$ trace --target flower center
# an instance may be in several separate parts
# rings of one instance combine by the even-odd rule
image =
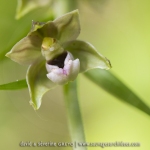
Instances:
[[[46,37],[43,39],[42,46],[43,50],[49,50],[51,46],[55,43],[55,39],[54,38]]]
[[[47,62],[49,65],[54,65],[60,67],[58,68],[63,68],[64,66],[64,62],[67,55],[67,52],[65,52],[60,55],[54,58],[54,59]]]
[[[57,56],[63,53],[64,51],[63,47],[59,44],[59,41],[53,38],[49,37],[44,37],[42,43],[41,48],[41,52],[44,57],[45,57],[46,61],[53,60]]]

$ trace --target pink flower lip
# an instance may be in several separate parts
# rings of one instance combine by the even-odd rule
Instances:
[[[65,54],[62,54],[62,57],[64,57],[64,60],[60,57],[56,58],[55,60],[50,62],[50,64],[48,63],[46,63],[46,68],[48,72],[47,77],[53,82],[59,84],[64,84],[68,82],[69,81],[73,81],[77,76],[79,72],[80,68],[80,63],[79,59],[75,59],[75,61],[71,53],[69,52],[67,52],[65,57]],[[61,61],[63,60],[63,62]],[[63,64],[60,64],[61,63]]]

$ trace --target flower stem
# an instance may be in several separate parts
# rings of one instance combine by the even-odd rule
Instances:
[[[74,150],[86,150],[86,147],[81,147],[83,146],[79,147],[78,144],[80,142],[85,142],[84,129],[83,127],[81,115],[78,101],[77,90],[77,84],[76,82],[78,81],[73,81],[75,82],[69,82],[68,84],[64,85],[65,105],[66,103],[67,112],[68,122],[70,133],[71,138],[74,143],[76,142],[76,146],[73,147]]]
[[[71,11],[72,11],[78,8],[78,4],[77,0],[67,0],[66,3],[67,1],[68,8],[68,12]]]

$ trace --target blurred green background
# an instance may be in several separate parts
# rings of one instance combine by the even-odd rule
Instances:
[[[149,90],[150,84],[150,41],[150,0],[93,0],[92,2],[87,0],[80,0],[78,3],[78,8],[80,13],[81,27],[81,33],[78,39],[88,41],[94,45],[97,49],[100,52],[110,60],[113,68],[110,70],[150,106],[150,94]],[[27,89],[18,91],[0,91],[0,149],[6,149],[19,150],[23,149],[27,150],[33,148],[23,148],[18,145],[22,141],[28,141],[37,142],[41,141],[66,142],[71,142],[70,138],[67,123],[65,106],[63,96],[62,88],[61,86],[49,92],[44,96],[41,108],[36,113],[29,104],[29,94]],[[122,102],[94,84],[82,75],[78,75],[78,86],[79,100],[85,129],[86,141],[89,142],[114,142],[118,141],[129,142],[139,142],[141,147],[134,148],[130,147],[116,148],[115,147],[107,148],[113,150],[120,149],[149,150],[150,148],[150,117],[142,112]],[[0,0],[0,46],[1,44],[0,53],[5,54],[19,40],[27,34],[31,26],[31,20],[44,21],[49,18],[47,15],[43,15],[48,11],[43,8],[37,9],[31,12],[19,20],[15,20],[17,1],[10,1]],[[27,66],[21,66],[7,58],[1,58],[0,63],[0,84],[2,84],[17,80],[24,79],[26,74]],[[46,147],[38,148],[32,147],[35,149],[59,149],[70,150],[71,148],[62,147],[58,148]],[[89,147],[89,150],[100,149],[100,147]],[[56,8],[60,12],[61,7]]]

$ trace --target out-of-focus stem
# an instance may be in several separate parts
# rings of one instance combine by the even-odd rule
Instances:
[[[78,8],[78,1],[76,0],[66,0],[67,2],[68,11],[70,11],[74,10]]]

